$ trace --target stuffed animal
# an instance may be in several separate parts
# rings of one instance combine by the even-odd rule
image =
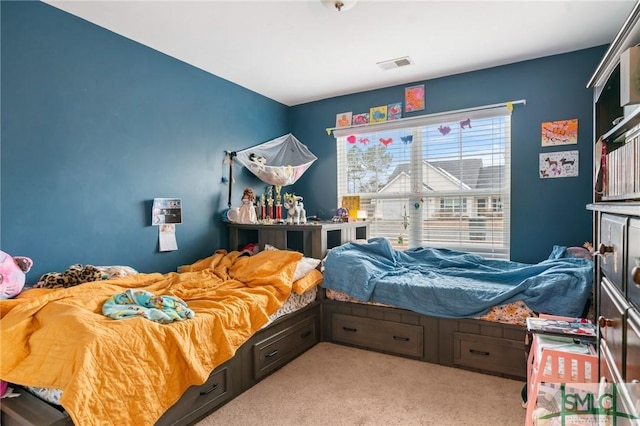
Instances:
[[[81,264],[73,264],[63,273],[58,272],[44,273],[33,287],[40,288],[64,288],[73,286],[88,282],[102,280],[103,278],[103,273],[95,267],[91,265],[82,266]]]
[[[249,159],[251,163],[251,168],[255,171],[265,171],[265,168],[267,160],[264,156],[258,155],[254,153],[249,154]]]
[[[287,211],[288,215],[286,221],[289,224],[293,224],[298,225],[307,223],[306,215],[306,211],[302,202],[303,198],[302,196],[296,196],[295,194],[291,194],[285,193],[284,200],[284,206]]]
[[[14,297],[20,293],[24,287],[26,273],[31,269],[33,262],[30,258],[18,256],[13,257],[2,251],[0,251],[0,300],[2,300]]]

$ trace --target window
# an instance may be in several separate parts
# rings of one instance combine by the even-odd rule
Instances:
[[[385,237],[398,249],[421,246],[443,247],[477,253],[487,257],[509,258],[510,131],[510,104],[414,117],[363,126],[334,129],[337,144],[338,180],[338,206],[344,196],[360,196],[360,210],[365,210],[371,225],[371,237]]]

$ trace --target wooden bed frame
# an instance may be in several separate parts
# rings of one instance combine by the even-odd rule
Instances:
[[[448,319],[432,317],[397,308],[392,308],[337,301],[325,298],[322,290],[317,301],[296,312],[281,318],[257,333],[241,346],[234,357],[214,370],[205,384],[191,387],[158,421],[156,425],[190,425],[202,419],[321,341],[337,343],[464,369],[526,381],[525,336],[526,331],[524,327],[472,319]],[[5,426],[23,425],[42,426],[73,425],[71,419],[63,412],[18,387],[20,397],[0,400],[0,423]]]

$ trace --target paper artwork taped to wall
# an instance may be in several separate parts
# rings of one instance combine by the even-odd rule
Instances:
[[[387,108],[387,119],[390,120],[394,120],[402,118],[402,102],[396,102],[398,103],[393,103],[388,105]]]
[[[579,151],[573,151],[539,153],[539,171],[541,179],[552,178],[574,177],[578,176],[579,162],[578,163]]]
[[[352,112],[344,112],[336,115],[336,126],[337,128],[342,127],[347,127],[351,125],[352,121]]]
[[[352,120],[352,125],[364,125],[369,124],[369,113],[361,113],[353,115]]]
[[[182,224],[182,217],[181,198],[154,198],[152,208],[152,225],[157,226],[164,224]]]
[[[541,126],[541,146],[551,146],[562,145],[577,144],[578,119],[571,119],[569,120],[565,120],[549,122],[543,122]]]
[[[376,123],[383,122],[387,121],[387,107],[385,104],[384,106],[380,106],[371,108],[369,113],[370,123]]]
[[[425,88],[424,84],[405,88],[405,112],[411,112],[415,111],[424,110],[425,106]]]

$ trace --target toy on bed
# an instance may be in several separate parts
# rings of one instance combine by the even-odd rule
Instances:
[[[27,257],[17,256],[13,257],[0,250],[0,300],[8,299],[14,297],[20,293],[24,287],[26,274],[31,268],[33,264],[32,260]],[[0,381],[0,397],[2,397],[9,391],[8,383],[4,381]]]
[[[25,284],[26,273],[31,269],[33,262],[30,258],[19,256],[12,256],[0,250],[0,300],[14,297],[21,292]]]
[[[51,272],[43,274],[33,288],[47,288],[51,289],[71,287],[88,282],[104,280],[138,274],[136,270],[128,266],[98,266],[77,264],[73,264],[67,268],[64,272]]]

